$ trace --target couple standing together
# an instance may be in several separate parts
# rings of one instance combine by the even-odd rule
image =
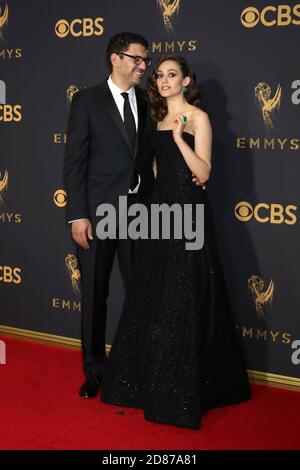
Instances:
[[[184,427],[199,428],[204,413],[210,408],[242,402],[250,397],[248,379],[227,299],[227,295],[216,247],[211,212],[204,185],[210,176],[212,134],[208,115],[197,107],[198,97],[194,75],[183,57],[177,56],[166,56],[159,60],[149,78],[147,94],[138,87],[151,60],[147,55],[148,43],[142,36],[132,33],[120,33],[111,38],[107,48],[106,58],[111,74],[102,84],[82,90],[74,95],[70,111],[64,169],[66,188],[68,196],[67,216],[77,248],[82,280],[82,340],[83,364],[86,380],[79,392],[81,397],[88,398],[96,396],[100,390],[101,400],[105,403],[144,409],[145,419]],[[103,203],[110,203],[117,207],[120,195],[128,195],[128,206],[138,201],[148,204],[204,205],[204,246],[199,250],[186,250],[184,238],[132,240],[128,239],[98,239],[96,235],[96,208]],[[126,293],[122,314],[108,359],[105,354],[106,305],[111,270],[116,252]]]

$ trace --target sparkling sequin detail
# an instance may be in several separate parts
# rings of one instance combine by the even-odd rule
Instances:
[[[145,418],[152,421],[194,428],[200,427],[202,416],[209,408],[237,403],[249,398],[249,384],[233,320],[229,310],[226,290],[217,252],[210,206],[206,193],[192,182],[191,172],[173,139],[171,131],[158,131],[153,134],[151,145],[157,161],[158,174],[149,203],[205,204],[205,244],[200,251],[186,251],[185,240],[137,240],[134,274],[104,374],[101,387],[102,402],[144,409]],[[184,138],[190,146],[194,146],[194,137],[184,132]]]

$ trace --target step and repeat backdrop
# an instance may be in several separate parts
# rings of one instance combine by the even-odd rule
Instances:
[[[53,0],[49,2],[34,0],[0,0],[0,322],[2,330],[8,327],[71,338],[80,338],[80,276],[75,251],[65,219],[66,194],[63,185],[62,171],[68,112],[73,95],[80,89],[101,82],[108,74],[105,64],[105,51],[110,36],[124,30],[142,33],[149,41],[149,52],[155,62],[162,53],[171,52],[183,54],[194,67],[202,97],[202,106],[209,113],[214,130],[213,173],[207,189],[214,209],[218,243],[233,311],[249,369],[300,380],[300,284],[299,277],[300,255],[299,219],[300,189],[300,74],[299,69],[300,3],[288,1],[238,0],[227,2],[220,0],[200,1],[192,0]],[[123,292],[117,267],[112,275],[107,342],[111,343],[120,314]]]

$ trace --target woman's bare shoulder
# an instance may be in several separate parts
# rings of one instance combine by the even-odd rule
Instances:
[[[200,125],[203,129],[203,126],[207,126],[210,127],[210,120],[208,114],[204,111],[198,108],[194,107],[194,109],[191,115],[192,121],[195,128],[199,127]]]

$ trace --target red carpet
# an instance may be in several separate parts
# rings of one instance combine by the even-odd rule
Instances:
[[[248,402],[240,405],[212,410],[205,416],[200,430],[192,430],[151,423],[144,420],[142,410],[131,410],[100,404],[99,399],[83,400],[78,395],[78,389],[83,379],[81,371],[81,352],[10,338],[3,338],[7,346],[7,364],[0,366],[0,420],[1,424],[0,449],[107,449],[111,450],[120,449],[174,450],[179,449],[300,449],[300,393],[261,386],[253,386],[253,398]]]

